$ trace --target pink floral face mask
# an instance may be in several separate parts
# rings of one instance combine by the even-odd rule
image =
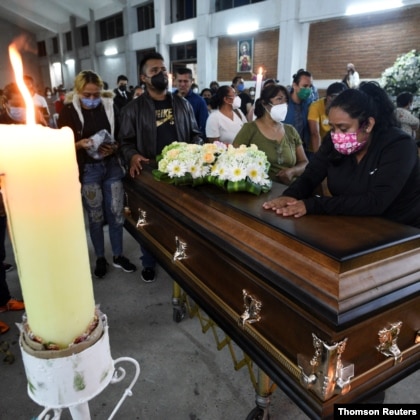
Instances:
[[[331,132],[332,141],[336,150],[340,153],[344,155],[349,155],[357,152],[364,148],[367,142],[367,140],[360,142],[357,139],[358,132],[348,133],[337,133]]]

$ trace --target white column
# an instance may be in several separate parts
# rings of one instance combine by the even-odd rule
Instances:
[[[278,78],[281,84],[286,86],[292,84],[292,77],[298,69],[303,68],[306,70],[310,23],[299,23],[299,16],[300,0],[295,2],[286,2],[282,4],[279,37],[278,66]]]

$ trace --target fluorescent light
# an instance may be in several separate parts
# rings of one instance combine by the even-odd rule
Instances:
[[[118,54],[118,51],[116,47],[109,47],[111,48],[107,48],[104,52],[105,57],[106,56],[110,56]]]
[[[74,65],[75,61],[74,59],[67,59],[65,62],[65,63],[67,66],[71,66]]]
[[[353,4],[348,6],[345,13],[347,15],[352,15],[361,14],[380,11],[392,9],[397,8],[402,6],[402,0],[381,0],[383,1],[366,2]]]
[[[229,26],[226,32],[230,35],[238,34],[243,33],[255,31],[259,29],[259,23],[257,22],[243,22],[245,23],[234,24]]]
[[[173,35],[172,40],[172,42],[173,44],[186,42],[190,41],[194,39],[194,35],[193,32],[184,32],[182,33],[181,33]]]

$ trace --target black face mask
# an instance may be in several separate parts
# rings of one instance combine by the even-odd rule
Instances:
[[[126,85],[124,84],[120,85],[119,86],[119,90],[124,92],[125,90],[126,92]]]
[[[151,78],[151,83],[157,90],[162,91],[166,89],[168,85],[168,80],[163,73],[164,72],[161,72],[156,75],[152,77]]]

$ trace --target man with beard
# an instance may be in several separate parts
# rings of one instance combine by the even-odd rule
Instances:
[[[119,135],[121,145],[120,150],[129,168],[129,173],[133,177],[141,174],[143,167],[161,153],[164,147],[175,141],[190,143],[202,143],[201,133],[198,128],[193,109],[188,101],[180,95],[173,95],[167,91],[168,83],[168,72],[161,54],[154,52],[144,56],[140,64],[140,80],[146,87],[145,93],[122,109],[121,114],[121,125]],[[141,246],[142,255],[141,257],[143,268],[141,275],[144,282],[153,282],[155,277],[156,258],[147,248]]]

